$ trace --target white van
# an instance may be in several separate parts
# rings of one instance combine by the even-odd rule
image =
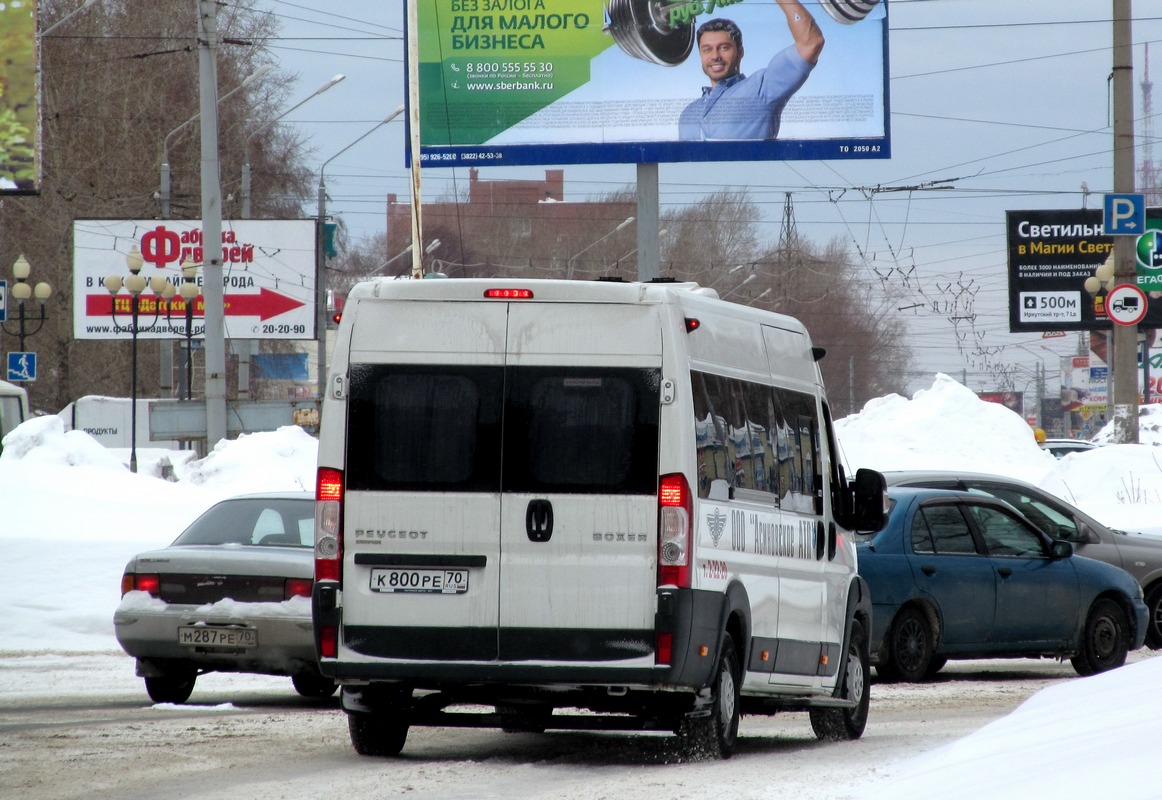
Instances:
[[[340,683],[353,747],[364,755],[396,755],[411,725],[494,726],[509,730],[582,729],[664,730],[678,733],[687,754],[731,755],[741,714],[807,709],[819,738],[858,738],[867,720],[870,599],[857,571],[850,529],[879,529],[886,497],[882,475],[864,469],[851,485],[842,473],[815,354],[804,326],[790,318],[729,303],[695,284],[457,279],[402,281],[383,279],[359,284],[350,294],[338,333],[321,420],[317,501],[314,624],[322,671]]]
[[[8,433],[30,417],[27,392],[22,386],[4,381],[0,381],[0,450],[2,450],[2,440]]]

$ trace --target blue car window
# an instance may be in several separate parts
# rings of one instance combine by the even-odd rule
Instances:
[[[926,520],[923,513],[918,513],[913,517],[911,537],[913,552],[918,553],[935,553],[935,547],[932,541],[931,534]]]
[[[1036,533],[1010,514],[996,508],[977,506],[970,506],[971,512],[979,527],[985,540],[990,556],[1028,557],[1039,557],[1044,555],[1043,543]]]
[[[976,554],[976,548],[969,525],[957,506],[951,505],[926,506],[918,512],[916,519],[922,519],[929,532],[931,545],[931,549],[924,551],[916,547],[916,521],[913,525],[913,547],[916,552],[933,552],[939,554]]]

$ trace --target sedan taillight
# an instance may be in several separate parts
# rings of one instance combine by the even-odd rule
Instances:
[[[160,577],[156,574],[144,574],[124,573],[122,581],[122,596],[131,591],[144,591],[155,597],[159,597],[160,583]]]
[[[294,597],[305,597],[310,598],[312,592],[313,580],[309,579],[293,578],[289,578],[285,580],[284,591],[284,600],[288,600]]]

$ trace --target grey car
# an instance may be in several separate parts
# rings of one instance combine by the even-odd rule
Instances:
[[[147,693],[156,702],[184,703],[190,697],[198,674],[219,671],[290,676],[300,696],[322,698],[334,694],[337,684],[319,673],[314,644],[311,608],[314,562],[314,497],[312,493],[269,493],[234,497],[215,504],[200,516],[168,547],[136,555],[126,566],[122,582],[122,600],[114,615],[115,634],[124,652],[137,659],[137,676],[144,678]]]
[[[888,486],[901,486],[955,489],[993,496],[1006,501],[1051,537],[1072,543],[1076,554],[1123,568],[1137,579],[1143,590],[1149,614],[1146,635],[1146,646],[1153,650],[1162,649],[1162,539],[1111,529],[1058,497],[1028,483],[1003,476],[955,471],[884,471]]]

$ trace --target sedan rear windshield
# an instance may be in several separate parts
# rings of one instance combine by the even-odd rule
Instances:
[[[173,545],[244,545],[298,547],[313,547],[314,527],[314,501],[309,498],[246,498],[220,502],[212,507],[196,520],[174,541]]]

